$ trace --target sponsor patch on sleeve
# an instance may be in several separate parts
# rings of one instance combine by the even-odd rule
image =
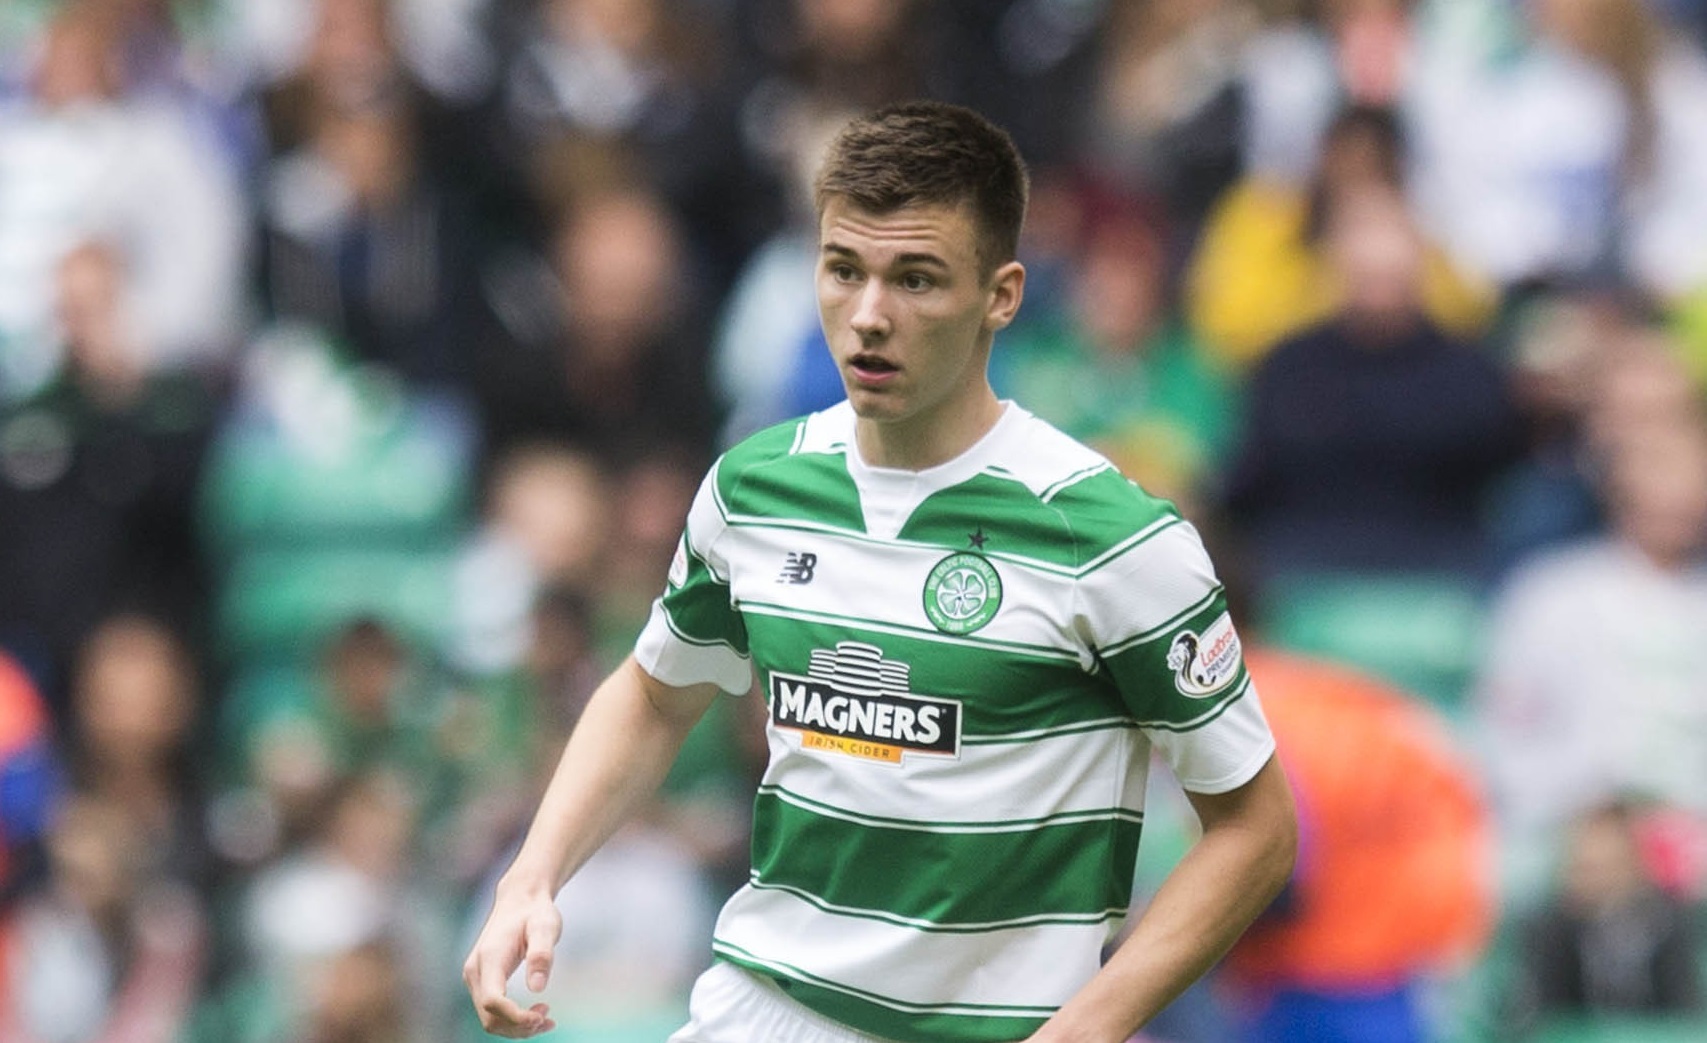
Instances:
[[[1225,612],[1200,633],[1188,630],[1181,632],[1175,636],[1168,650],[1167,666],[1174,671],[1176,688],[1184,695],[1194,698],[1204,698],[1222,691],[1238,676],[1242,657],[1241,644],[1229,615]]]

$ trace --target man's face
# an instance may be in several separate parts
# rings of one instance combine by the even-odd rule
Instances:
[[[968,206],[915,206],[879,215],[865,210],[841,197],[830,197],[821,216],[817,291],[823,329],[852,406],[859,418],[879,422],[918,422],[928,427],[933,418],[987,390],[986,367],[993,332],[1009,324],[1018,305],[1024,272],[1016,262],[1001,266],[986,280],[978,264],[976,223]]]

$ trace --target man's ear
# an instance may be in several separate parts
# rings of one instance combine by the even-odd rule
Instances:
[[[987,330],[992,333],[1008,326],[1014,319],[1023,299],[1026,273],[1022,264],[1016,259],[998,267],[991,278],[984,324]]]

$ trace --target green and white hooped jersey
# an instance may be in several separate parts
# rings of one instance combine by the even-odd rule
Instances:
[[[1129,903],[1151,748],[1159,750],[1187,790],[1221,793],[1248,781],[1274,750],[1216,579],[1194,528],[1091,451],[1011,403],[992,432],[955,460],[920,473],[867,468],[858,457],[847,403],[757,434],[722,456],[697,494],[670,577],[635,650],[640,665],[669,685],[709,682],[744,693],[756,675],[769,706],[769,764],[755,801],[752,880],[729,900],[718,919],[713,949],[722,958],[776,978],[799,1002],[862,1032],[900,1041],[1023,1040],[1092,976]]]

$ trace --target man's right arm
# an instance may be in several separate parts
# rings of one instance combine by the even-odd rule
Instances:
[[[687,735],[716,698],[719,689],[711,683],[678,689],[661,683],[629,658],[601,684],[590,700],[563,753],[519,853],[498,884],[492,910],[464,965],[464,979],[485,1030],[508,1038],[528,1038],[554,1027],[544,1003],[525,1008],[505,994],[508,977],[526,960],[528,989],[537,992],[545,987],[561,925],[554,898],[569,878],[661,784]]]

